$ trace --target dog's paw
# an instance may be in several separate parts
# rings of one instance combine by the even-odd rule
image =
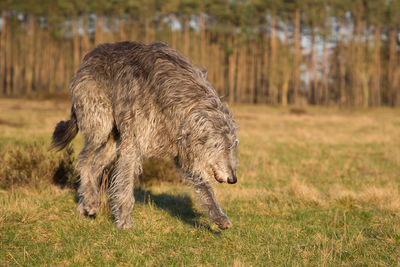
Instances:
[[[95,218],[99,211],[99,206],[95,204],[88,206],[82,202],[78,204],[77,211],[80,216],[83,217]]]
[[[233,226],[229,219],[225,216],[222,216],[213,221],[220,229],[224,230],[232,227]]]
[[[117,219],[114,224],[115,224],[116,229],[117,228],[124,229],[128,229],[133,227],[133,221],[131,216],[127,217],[126,217],[122,219]]]

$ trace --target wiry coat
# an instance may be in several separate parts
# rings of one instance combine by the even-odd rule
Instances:
[[[53,146],[62,149],[73,139],[79,129],[83,135],[85,146],[78,158],[77,166],[80,173],[81,183],[79,190],[80,200],[78,210],[81,215],[95,216],[98,211],[98,180],[104,168],[117,158],[113,174],[113,182],[110,192],[111,208],[117,227],[127,228],[132,225],[131,213],[134,202],[133,194],[134,180],[141,172],[143,159],[150,157],[168,157],[173,158],[187,180],[192,183],[202,203],[207,209],[212,220],[223,229],[232,225],[216,201],[208,181],[211,176],[221,182],[236,183],[235,171],[237,167],[236,154],[237,139],[236,134],[237,127],[230,112],[221,102],[215,91],[206,79],[206,74],[166,44],[159,42],[148,45],[132,42],[105,44],[99,46],[86,55],[71,83],[72,107],[71,120],[58,124],[53,135]]]

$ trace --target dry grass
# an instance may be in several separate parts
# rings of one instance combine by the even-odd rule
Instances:
[[[3,238],[0,244],[4,251],[0,257],[0,265],[130,265],[134,262],[139,265],[220,265],[246,266],[271,265],[400,265],[400,185],[399,181],[400,159],[400,110],[386,109],[352,110],[332,108],[304,108],[300,110],[259,106],[233,106],[240,125],[239,182],[234,186],[218,184],[214,186],[217,197],[233,222],[234,228],[222,233],[208,221],[190,197],[190,189],[178,183],[179,178],[171,161],[151,159],[145,163],[141,186],[135,191],[137,203],[134,211],[135,229],[128,231],[119,231],[113,228],[106,201],[105,182],[103,184],[102,211],[96,220],[82,220],[75,215],[75,190],[52,185],[54,176],[64,177],[70,186],[74,184],[74,160],[83,143],[79,137],[73,142],[73,150],[55,154],[47,150],[53,128],[58,121],[68,118],[69,102],[55,101],[0,100],[0,123],[0,143],[0,234]],[[57,168],[62,175],[55,175]],[[22,188],[16,184],[26,184]]]
[[[10,144],[8,143],[0,144],[0,188],[13,188],[17,186],[27,186],[32,187],[46,183],[53,183],[65,187],[65,186],[72,187],[77,183],[77,175],[74,166],[73,149],[70,147],[55,156],[46,147],[42,142],[35,141],[32,143]]]

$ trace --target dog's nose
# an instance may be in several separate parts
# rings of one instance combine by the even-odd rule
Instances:
[[[232,175],[234,176],[228,178],[227,181],[229,184],[235,184],[237,181],[237,179],[236,175]]]

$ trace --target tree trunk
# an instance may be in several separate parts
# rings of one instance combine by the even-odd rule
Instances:
[[[6,57],[6,68],[5,87],[5,91],[7,96],[11,96],[12,90],[12,67],[13,69],[12,62],[12,50],[13,42],[12,37],[13,39],[10,22],[9,24],[8,22],[5,28],[6,34],[6,49],[5,47],[6,54],[5,59]]]
[[[184,54],[189,57],[190,55],[190,25],[189,27],[190,17],[187,15],[186,14],[184,21]]]
[[[95,44],[96,46],[102,43],[103,43],[104,35],[104,19],[102,16],[98,15],[96,19],[95,28]]]
[[[204,14],[202,13],[200,16],[200,56],[201,60],[200,61],[202,65],[205,65],[206,63],[206,58],[205,60],[206,54],[206,31]]]
[[[0,42],[0,96],[6,94],[5,88],[6,82],[5,84],[6,76],[6,60],[7,52],[6,48],[7,42],[7,37],[8,19],[8,15],[6,10],[4,9],[1,16],[3,25],[2,23]]]
[[[244,51],[243,47],[240,47],[239,51],[238,49],[238,66],[239,66],[237,70],[237,83],[236,81],[237,87],[237,101],[235,102],[239,103],[243,102],[243,98],[245,89],[245,76],[244,72],[246,71],[246,66],[245,62],[246,60]]]
[[[254,45],[249,45],[249,50],[250,48],[249,55],[250,59],[249,60],[249,71],[248,80],[249,94],[249,98],[248,103],[252,104],[256,103],[255,98],[255,88],[256,74],[255,76],[256,56],[255,45],[253,44]]]
[[[394,75],[397,62],[397,53],[396,49],[397,43],[396,45],[397,37],[397,26],[392,26],[390,30],[389,37],[389,52],[388,73],[388,96],[389,104],[393,106],[397,106],[400,105],[396,100],[396,88],[398,85],[394,83]]]
[[[400,73],[400,66],[397,66],[395,69],[394,75],[393,78],[393,82],[395,86],[394,89],[396,90],[395,97],[396,97],[395,102],[396,106],[400,106]]]
[[[339,38],[341,37],[338,37],[337,41],[338,53],[337,58],[338,56],[339,74],[339,92],[340,98],[339,103],[342,107],[348,104],[348,99],[346,89],[346,69],[345,58],[346,60],[345,50],[343,42]],[[338,31],[339,33],[342,25],[342,20],[338,20]]]
[[[32,93],[33,74],[34,54],[33,47],[34,49],[34,41],[35,35],[34,28],[35,30],[34,22],[34,18],[32,15],[28,15],[28,32],[27,53],[27,62],[25,70],[26,88],[26,95],[31,95]]]
[[[321,103],[322,92],[319,84],[318,75],[318,70],[317,53],[315,43],[315,25],[313,25],[313,34],[312,39],[313,44],[312,55],[312,77],[313,75],[312,84],[314,85],[312,85],[314,92],[314,103],[318,105],[322,104]]]
[[[271,26],[270,47],[270,52],[269,73],[269,88],[268,103],[274,105],[277,103],[276,98],[277,100],[277,95],[276,74],[276,67],[277,49],[277,45],[275,29],[276,25],[275,17],[271,15],[271,23],[270,28]]]
[[[90,40],[88,34],[88,17],[85,13],[83,16],[82,39],[81,37],[81,47],[82,55],[86,55],[86,53],[88,53],[90,49]],[[122,29],[125,34],[123,25],[120,25],[120,29]]]
[[[283,73],[282,90],[282,97],[281,104],[283,106],[287,106],[288,102],[288,96],[289,78],[289,72],[285,72]]]
[[[75,71],[78,67],[80,63],[80,45],[78,29],[78,22],[77,18],[74,18],[72,22],[73,32],[72,30],[73,38],[73,68]]]
[[[323,105],[327,105],[329,100],[329,83],[328,85],[329,79],[329,65],[328,54],[327,37],[328,36],[324,35],[323,40],[323,46],[322,65],[322,93],[323,91],[322,99],[322,103]]]
[[[315,40],[315,27],[314,22],[312,22],[311,31],[311,56],[310,61],[308,65],[307,75],[308,79],[307,83],[308,91],[307,89],[308,95],[308,103],[311,104],[318,104],[319,100],[319,94],[317,82],[316,67],[316,61]]]
[[[293,85],[293,103],[297,103],[299,86],[300,86],[300,75],[301,53],[301,48],[300,43],[301,39],[300,30],[300,10],[298,7],[295,12],[294,31],[294,49],[295,53],[294,58]]]
[[[254,103],[260,103],[260,101],[262,94],[262,77],[263,79],[262,73],[263,55],[262,44],[261,40],[257,40],[259,41],[254,45],[256,50],[255,57],[255,72],[256,77],[255,78],[255,96]]]
[[[176,30],[173,29],[173,27],[170,27],[171,37],[171,46],[175,49],[177,49],[177,41]],[[172,25],[174,25],[177,19],[175,15],[172,15],[173,20]]]
[[[49,56],[44,54],[45,44],[41,42],[44,37],[44,35],[40,28],[35,22],[34,27],[35,27],[34,32],[34,44],[32,53],[34,54],[33,68],[34,78],[33,83],[37,89],[38,92],[42,90],[43,90],[43,82],[40,75],[41,73],[41,64],[44,58],[48,58],[46,57]]]
[[[375,28],[374,37],[375,41],[374,52],[374,66],[372,86],[373,93],[371,101],[373,106],[380,106],[381,102],[381,81],[380,83],[381,75],[381,60],[380,56],[381,44],[381,26],[376,24]]]
[[[267,100],[268,91],[269,63],[269,58],[268,39],[267,35],[263,35],[263,53],[262,72],[262,83],[261,98],[260,102],[263,103],[267,103],[268,99]]]
[[[14,40],[14,42],[11,53],[13,54],[12,59],[13,60],[12,64],[13,68],[12,90],[12,94],[15,96],[22,96],[23,94],[21,87],[22,77],[20,76],[21,72],[21,65],[22,67],[21,60],[21,50],[20,52],[21,40],[22,36],[16,36]]]
[[[235,84],[236,64],[236,45],[235,40],[231,40],[235,37],[231,36],[229,36],[229,45],[231,48],[231,52],[229,55],[228,61],[229,73],[229,102],[234,104],[235,100]]]
[[[48,40],[48,55],[49,53],[48,68],[49,71],[48,76],[48,91],[50,94],[54,94],[55,92],[55,72],[56,68],[55,61],[55,55],[53,42],[50,40]]]
[[[364,27],[364,23],[359,15],[356,20],[356,32],[355,36],[357,43],[353,45],[358,47],[354,47],[355,51],[355,67],[353,71],[353,82],[352,86],[353,92],[353,104],[356,106],[362,106],[363,99],[369,101],[367,95],[363,97],[362,88],[362,79],[361,81],[362,74],[362,70],[361,70],[363,62],[363,52],[362,35]]]

